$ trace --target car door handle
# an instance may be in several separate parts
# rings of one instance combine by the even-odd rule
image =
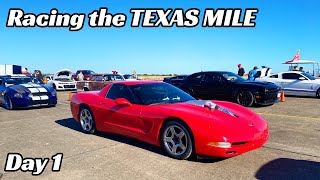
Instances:
[[[99,102],[102,104],[106,104],[106,103],[102,101],[103,102]]]

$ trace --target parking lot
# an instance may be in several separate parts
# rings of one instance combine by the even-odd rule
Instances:
[[[60,172],[51,172],[51,160],[43,173],[37,178],[46,179],[176,179],[282,179],[320,179],[320,114],[319,105],[320,99],[312,98],[286,97],[286,102],[282,102],[266,107],[253,107],[252,109],[266,119],[269,125],[270,137],[267,143],[261,148],[233,158],[225,159],[218,159],[202,157],[186,161],[180,161],[168,157],[158,148],[139,141],[106,133],[99,133],[95,135],[87,135],[82,133],[79,126],[72,118],[69,107],[68,92],[58,92],[59,103],[56,107],[25,110],[14,110],[10,111],[0,108],[0,179],[23,179],[34,178],[30,172],[3,172],[7,153],[12,152],[20,153],[24,157],[34,157],[49,158],[59,152],[64,154]]]

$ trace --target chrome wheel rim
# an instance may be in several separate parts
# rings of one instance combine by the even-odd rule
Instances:
[[[186,134],[183,129],[175,125],[172,125],[165,129],[164,134],[164,143],[165,147],[171,154],[176,155],[180,155],[186,152],[188,144],[187,142],[187,138]]]
[[[93,119],[91,114],[89,110],[85,109],[84,108],[81,112],[80,117],[80,122],[82,127],[84,131],[90,131],[92,129],[93,123]]]

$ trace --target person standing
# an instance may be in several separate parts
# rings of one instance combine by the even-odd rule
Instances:
[[[35,78],[37,82],[37,83],[42,84],[44,84],[43,77],[43,76],[40,70],[36,70],[35,73]]]
[[[300,67],[299,70],[300,72],[304,72],[303,67]]]
[[[241,64],[238,64],[238,74],[239,76],[243,76],[245,72],[245,71]]]
[[[77,76],[78,81],[83,81],[84,80],[84,76],[82,72],[81,70]]]
[[[248,76],[248,80],[250,81],[254,81],[256,77],[257,73],[257,71],[258,67],[256,66],[251,70],[249,71]]]

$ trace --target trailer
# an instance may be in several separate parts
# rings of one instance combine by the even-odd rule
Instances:
[[[12,75],[19,74],[23,74],[22,71],[22,67],[18,65],[10,65],[4,64],[6,65],[0,65],[0,75]]]

